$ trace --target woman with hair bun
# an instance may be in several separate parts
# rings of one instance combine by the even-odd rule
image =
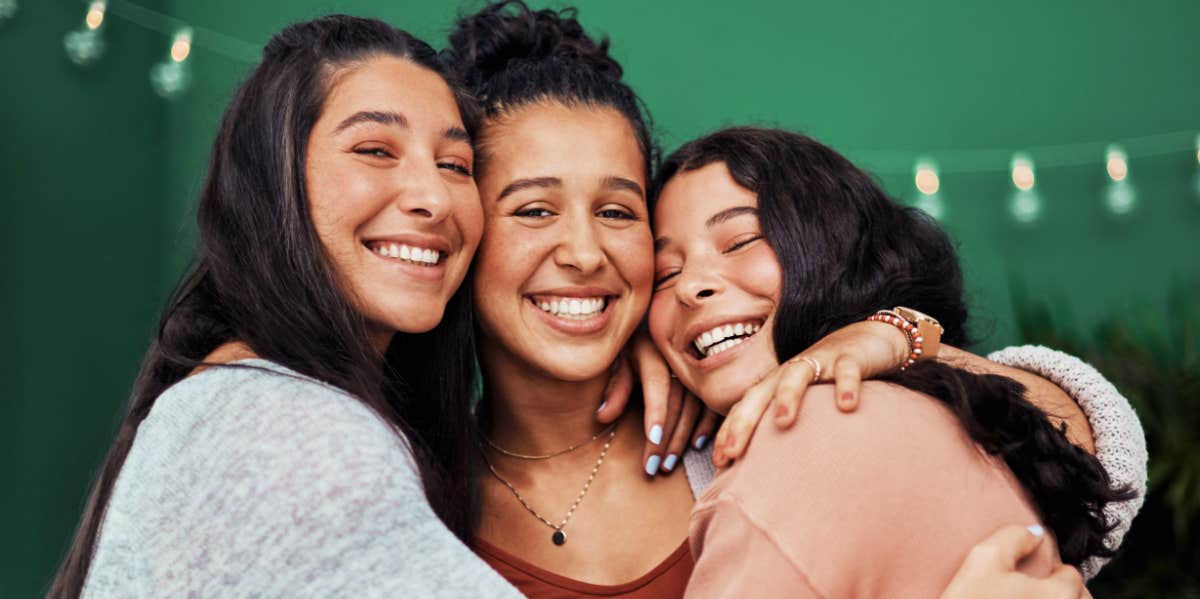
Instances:
[[[608,427],[596,422],[610,368],[642,319],[653,291],[653,247],[647,189],[657,153],[639,99],[620,78],[621,68],[607,53],[607,41],[597,43],[584,34],[572,11],[530,10],[521,2],[501,2],[458,20],[447,55],[483,105],[483,119],[476,140],[476,175],[485,212],[485,232],[470,282],[475,296],[484,396],[478,407],[481,507],[475,550],[528,596],[681,596],[692,572],[692,559],[686,540],[690,509],[714,474],[707,454],[674,452],[687,437],[664,438],[653,420],[643,427],[636,411]],[[842,356],[837,373],[850,380],[888,374],[905,363],[909,337],[889,324],[844,322],[804,353],[806,357]],[[1036,392],[1029,395],[1041,405],[1065,404],[1079,411],[1059,387],[1036,375],[963,356],[974,367],[1011,374]],[[716,448],[724,462],[746,444],[758,418],[771,402],[759,402],[737,419],[733,441]],[[797,401],[779,381],[795,377],[787,363],[765,378],[773,385],[765,394],[786,408],[777,423],[795,422]],[[967,591],[1007,588],[990,583],[1006,569],[991,563],[984,579],[970,577],[975,568],[963,568]],[[829,370],[805,374],[804,383],[834,380]],[[683,464],[687,477],[653,477]],[[694,418],[699,407],[685,403],[680,420]],[[643,437],[667,453],[644,453]],[[804,497],[792,498],[802,510]]]

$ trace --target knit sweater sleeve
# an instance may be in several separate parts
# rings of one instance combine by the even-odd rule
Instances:
[[[514,589],[476,557],[438,520],[425,498],[416,466],[403,438],[352,396],[313,381],[264,369],[216,369],[195,376],[163,394],[142,426],[114,488],[85,588],[85,597],[167,596],[368,597],[520,597]]]
[[[1094,368],[1076,357],[1046,347],[1030,345],[1006,348],[988,355],[988,359],[1001,364],[1035,373],[1058,385],[1078,403],[1089,422],[1095,442],[1096,456],[1115,485],[1127,485],[1138,494],[1129,501],[1109,504],[1105,510],[1106,515],[1115,526],[1106,539],[1110,547],[1118,547],[1144,501],[1146,491],[1148,454],[1143,430],[1139,419],[1129,402],[1109,381]],[[1094,577],[1108,560],[1094,557],[1084,562],[1082,570],[1086,578]]]

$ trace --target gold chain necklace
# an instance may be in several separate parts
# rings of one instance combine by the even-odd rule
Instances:
[[[585,440],[570,446],[563,450],[543,455],[531,455],[516,453],[499,446],[485,434],[480,433],[480,437],[493,449],[504,455],[515,458],[526,460],[544,460],[560,456],[574,451],[597,440],[602,435],[613,430],[619,421],[614,422],[608,427],[598,432],[589,438]]]
[[[587,493],[612,444],[616,432],[615,423],[610,427],[611,431],[601,453],[576,499],[560,523],[556,525],[536,511],[522,496],[512,483],[502,477],[487,458],[485,450],[480,452],[492,475],[508,488],[525,509],[542,523],[554,530],[550,539],[555,545],[560,546],[566,542],[566,536],[563,529],[569,521]],[[528,458],[532,459],[545,459],[543,458]]]

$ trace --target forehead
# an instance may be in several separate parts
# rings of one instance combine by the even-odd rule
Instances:
[[[427,123],[413,122],[414,127],[425,124],[438,129],[462,123],[452,90],[440,75],[408,60],[391,56],[380,56],[367,59],[361,63],[336,71],[331,78],[331,86],[326,99],[323,117],[346,116],[362,109],[382,110],[387,109],[402,113],[411,120],[423,121]]]
[[[609,107],[567,106],[557,102],[544,102],[520,108],[486,124],[483,131],[485,148],[488,155],[487,170],[481,174],[483,179],[506,179],[533,175],[561,177],[565,180],[575,176],[606,176],[619,175],[644,184],[644,161],[634,130],[626,118],[615,109]]]
[[[754,192],[739,185],[733,178],[724,162],[714,162],[694,170],[682,172],[671,178],[661,191],[655,207],[655,229],[663,231],[696,225],[702,226],[709,217],[726,209],[743,206],[757,207],[757,196]]]

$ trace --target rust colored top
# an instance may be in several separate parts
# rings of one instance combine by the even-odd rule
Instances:
[[[475,538],[475,551],[483,560],[530,599],[552,599],[586,597],[624,598],[629,599],[669,599],[682,598],[693,569],[693,562],[688,541],[684,540],[676,550],[662,562],[647,573],[632,581],[615,585],[600,585],[579,581],[559,575],[534,565],[481,539]]]

